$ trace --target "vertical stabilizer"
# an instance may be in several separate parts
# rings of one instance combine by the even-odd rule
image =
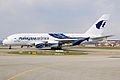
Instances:
[[[102,35],[104,29],[108,20],[109,20],[110,14],[105,14],[101,16],[98,20],[98,21],[93,24],[88,31],[87,30],[85,34],[89,35],[90,36],[98,36]]]

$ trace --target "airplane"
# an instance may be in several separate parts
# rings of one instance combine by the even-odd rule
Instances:
[[[62,47],[67,46],[73,46],[80,45],[82,42],[87,40],[88,42],[90,38],[92,41],[93,39],[93,41],[98,39],[99,40],[107,37],[111,37],[111,35],[103,36],[102,34],[105,27],[106,23],[109,19],[110,15],[109,14],[105,14],[101,16],[97,21],[97,22],[94,23],[85,33],[81,34],[77,33],[79,34],[75,33],[24,33],[14,34],[9,36],[5,39],[3,41],[3,45],[8,45],[10,50],[11,48],[11,46],[18,45],[22,47],[25,46],[35,46],[36,48],[40,48],[51,47],[51,49],[62,49]]]

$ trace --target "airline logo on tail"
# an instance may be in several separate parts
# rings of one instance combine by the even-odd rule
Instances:
[[[105,28],[104,27],[106,23],[106,20],[102,20],[100,21],[96,24],[96,28],[99,29]]]

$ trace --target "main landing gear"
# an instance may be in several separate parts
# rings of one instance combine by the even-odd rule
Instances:
[[[51,47],[51,50],[62,50],[62,47]]]
[[[10,44],[9,49],[12,49]]]

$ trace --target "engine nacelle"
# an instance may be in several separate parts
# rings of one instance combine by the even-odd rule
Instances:
[[[43,42],[36,42],[35,45],[36,48],[44,48],[45,47],[45,43]]]
[[[40,44],[35,45],[37,49],[38,48],[44,48],[45,46],[46,45],[42,43]]]

